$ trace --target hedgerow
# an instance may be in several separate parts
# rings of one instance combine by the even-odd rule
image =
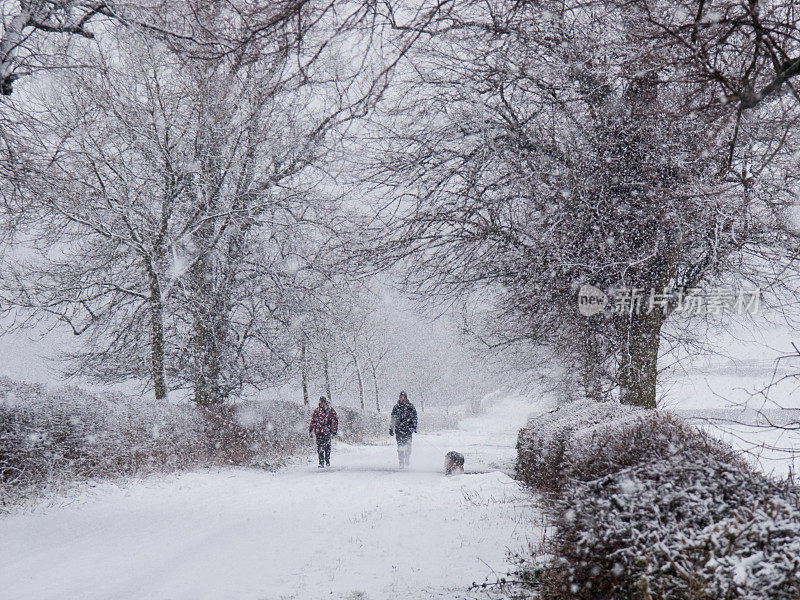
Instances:
[[[214,465],[230,465],[271,468],[308,447],[307,430],[310,411],[301,405],[285,402],[247,402],[203,408],[187,404],[175,405],[151,399],[108,394],[96,395],[74,387],[51,388],[23,383],[0,377],[0,509],[80,481],[144,475]],[[340,423],[340,438],[347,442],[361,441],[383,433],[385,421],[381,416],[337,406]]]
[[[672,415],[612,405],[577,403],[567,404],[540,419],[532,420],[519,436],[517,472],[521,479],[542,493],[545,509],[554,528],[537,555],[526,562],[520,575],[540,597],[552,600],[639,599],[643,600],[786,599],[800,597],[800,497],[795,489],[754,471],[730,447]]]

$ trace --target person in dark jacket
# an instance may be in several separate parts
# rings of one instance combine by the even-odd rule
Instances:
[[[319,468],[326,466],[330,466],[331,442],[332,437],[337,435],[338,429],[338,418],[335,411],[325,396],[319,398],[319,406],[314,410],[309,427],[309,436],[313,433],[316,437],[316,442],[319,461]]]
[[[397,442],[399,463],[401,469],[409,466],[412,444],[412,434],[416,433],[418,421],[416,408],[409,402],[405,391],[400,391],[399,400],[393,408],[391,414],[389,436],[395,436]]]

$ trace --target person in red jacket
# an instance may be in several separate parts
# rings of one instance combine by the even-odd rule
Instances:
[[[336,412],[330,405],[326,397],[322,396],[319,400],[319,404],[318,408],[314,410],[309,427],[309,436],[313,433],[316,437],[317,450],[319,459],[319,468],[326,466],[330,466],[331,442],[331,438],[337,434],[338,430],[338,418]]]

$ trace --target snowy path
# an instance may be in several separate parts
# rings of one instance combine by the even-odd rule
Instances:
[[[494,570],[505,572],[507,549],[518,550],[538,541],[539,532],[529,498],[508,476],[497,470],[513,462],[515,434],[533,407],[516,398],[501,399],[483,418],[465,421],[460,431],[415,436],[411,471],[397,472],[395,446],[335,447],[331,471],[320,471],[311,463],[274,473],[242,469],[212,470],[135,482],[124,488],[105,485],[70,505],[0,519],[0,597],[12,600],[85,599],[112,600],[179,599],[240,600],[317,599],[384,600],[470,597],[464,590],[473,581],[480,582]],[[448,479],[441,475],[444,452],[453,449],[464,452],[468,474]]]

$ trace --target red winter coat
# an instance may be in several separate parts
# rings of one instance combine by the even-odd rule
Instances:
[[[331,407],[324,409],[318,407],[314,410],[309,427],[309,432],[313,431],[316,435],[331,434],[336,434],[338,430],[338,418],[335,410]]]

